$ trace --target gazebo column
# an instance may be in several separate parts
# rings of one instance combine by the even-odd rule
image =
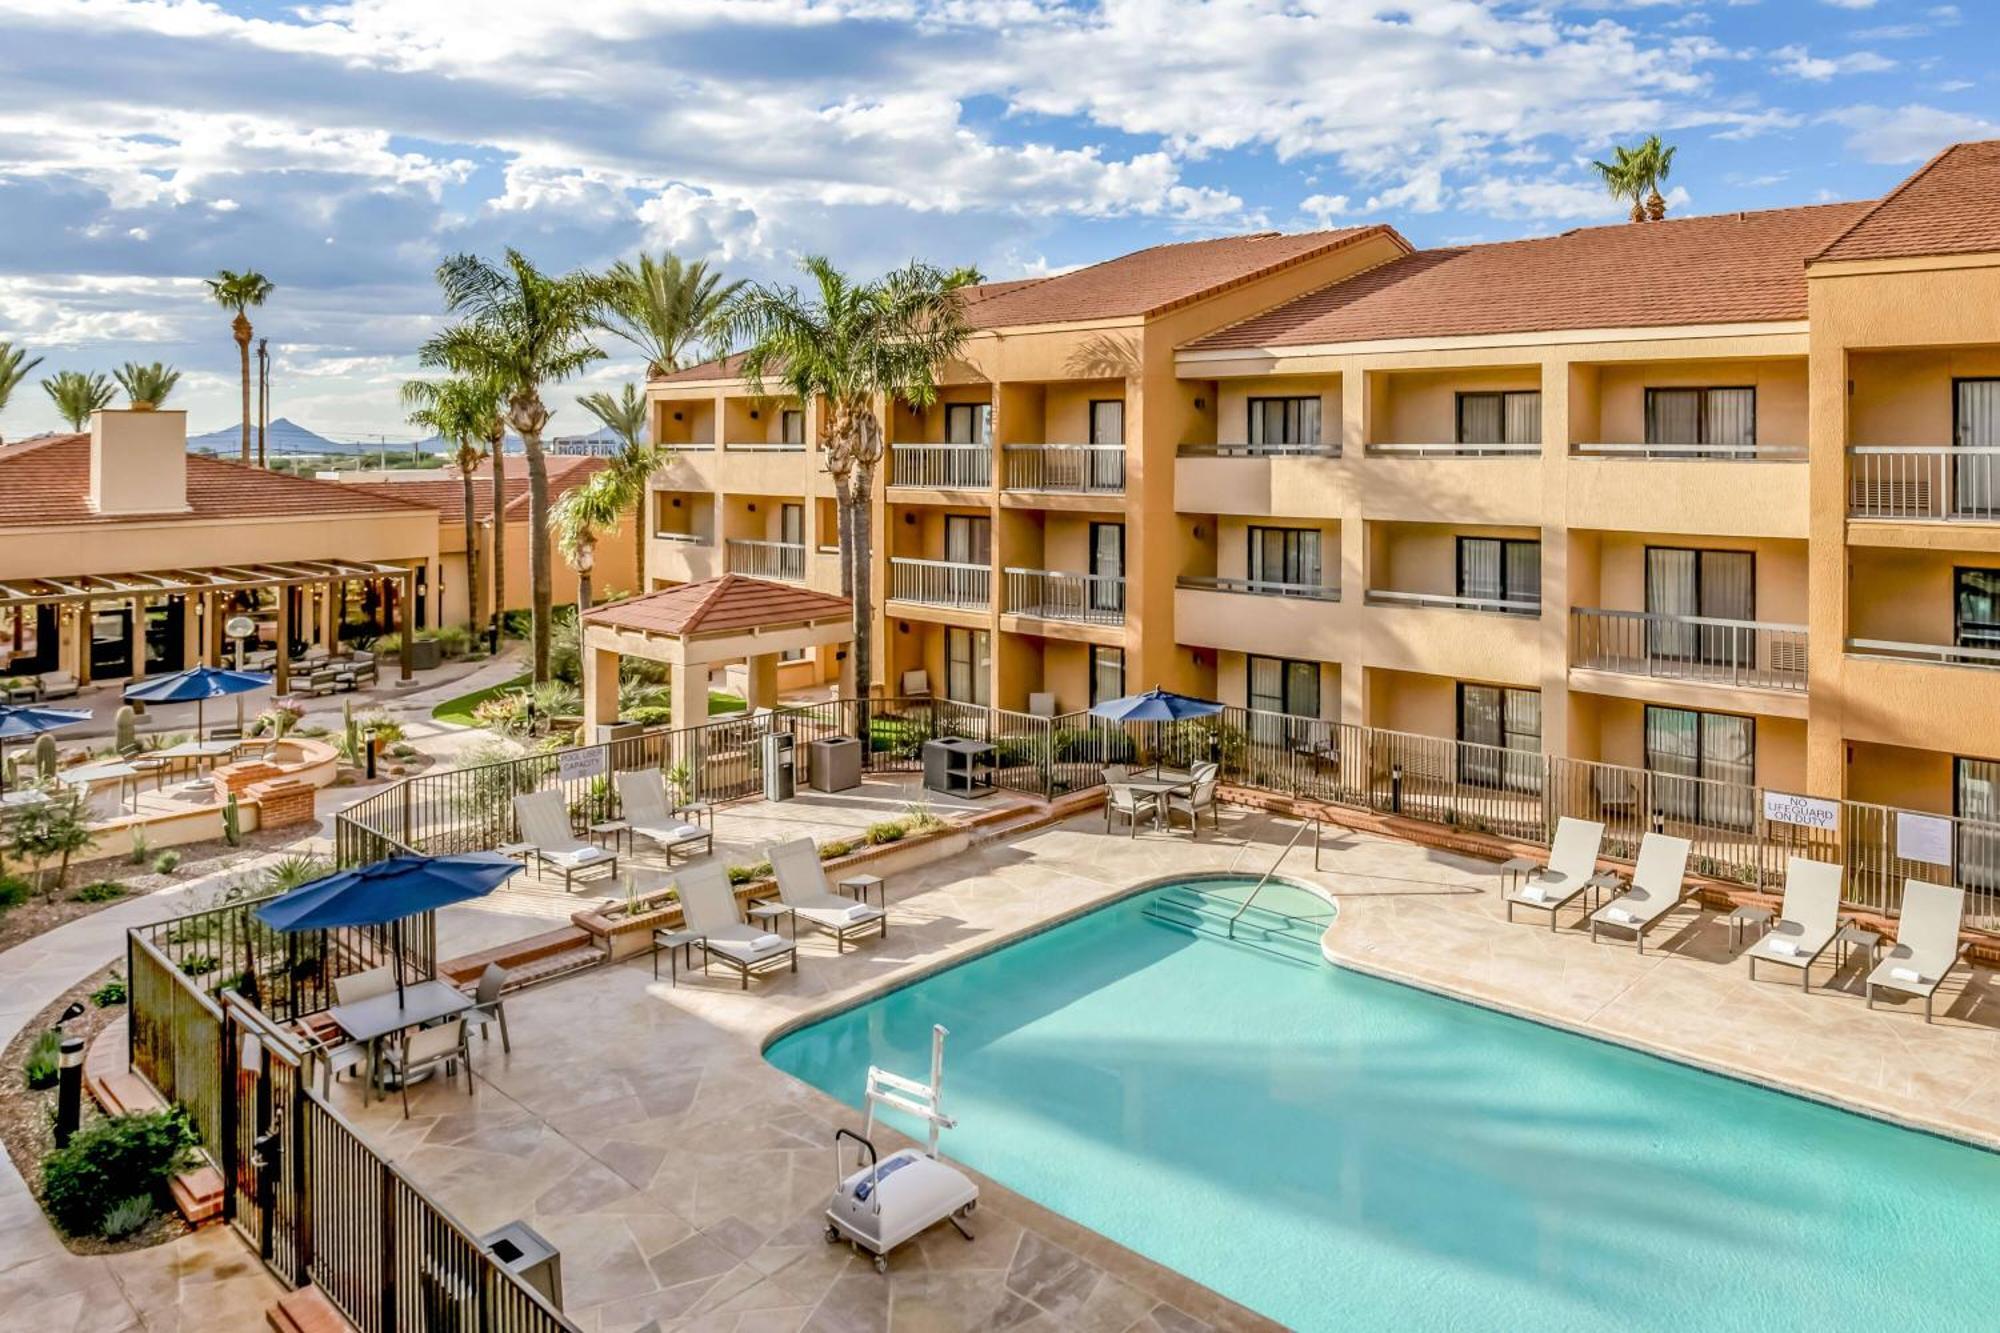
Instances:
[[[415,570],[406,570],[401,583],[401,593],[397,610],[400,630],[399,674],[401,681],[408,682],[413,676],[412,658],[414,651],[414,642]]]
[[[290,688],[291,638],[291,600],[289,588],[279,584],[275,590],[276,623],[275,627],[276,649],[273,686],[276,696],[288,695]]]
[[[676,730],[703,725],[707,720],[708,695],[712,668],[711,663],[670,663],[671,723]]]
[[[319,637],[321,645],[329,654],[338,649],[338,623],[335,616],[335,583],[331,580],[317,584],[319,625]]]
[[[181,664],[183,669],[192,668],[201,664],[203,660],[202,628],[198,610],[201,598],[192,590],[180,594],[182,641]]]
[[[146,624],[147,604],[143,597],[135,596],[130,599],[128,627],[128,649],[129,675],[134,679],[142,678],[146,673]]]
[[[615,650],[587,643],[583,646],[582,677],[583,710],[586,727],[586,742],[595,737],[595,728],[616,722],[619,717],[619,676],[622,654]]]
[[[75,658],[73,673],[81,686],[91,684],[92,660],[92,630],[93,618],[91,601],[85,600],[78,603],[74,634]]]
[[[751,708],[776,708],[778,701],[778,675],[779,653],[772,652],[750,656],[747,661],[747,702]]]

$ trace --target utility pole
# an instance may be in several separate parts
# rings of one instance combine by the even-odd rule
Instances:
[[[259,338],[257,350],[258,366],[258,410],[257,461],[260,468],[267,468],[266,436],[268,427],[269,359],[267,338]]]

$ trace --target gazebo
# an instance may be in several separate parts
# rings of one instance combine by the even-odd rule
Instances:
[[[592,727],[617,721],[620,660],[629,655],[666,664],[670,670],[672,725],[677,729],[704,724],[711,676],[723,663],[748,662],[748,702],[752,708],[777,705],[777,664],[784,653],[852,643],[852,605],[848,599],[802,587],[732,574],[658,591],[590,610],[583,618],[583,705],[586,723]],[[853,693],[852,656],[841,655],[840,694]]]

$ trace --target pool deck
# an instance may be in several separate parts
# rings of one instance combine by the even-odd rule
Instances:
[[[988,1180],[971,1245],[945,1229],[895,1253],[888,1277],[821,1239],[819,1216],[831,1183],[831,1131],[859,1114],[767,1065],[760,1050],[778,1032],[1169,874],[1268,868],[1295,825],[1265,815],[1230,812],[1219,836],[1107,835],[1095,813],[996,842],[890,881],[891,934],[838,957],[824,936],[801,939],[800,971],[754,982],[747,994],[721,972],[671,987],[642,960],[578,975],[508,999],[515,1050],[476,1046],[477,1096],[435,1082],[413,1089],[409,1121],[394,1100],[363,1109],[351,1083],[335,1094],[344,1112],[476,1231],[523,1217],[563,1250],[566,1308],[587,1333],[784,1330],[1073,1329],[1141,1333],[1276,1326]],[[1329,939],[1338,960],[1594,1033],[2000,1144],[2000,1011],[1990,973],[1955,974],[1940,997],[1940,1022],[1929,1028],[1908,1002],[1868,1012],[1855,989],[1800,995],[1795,978],[1750,983],[1719,916],[1685,907],[1655,933],[1647,955],[1566,927],[1504,922],[1491,864],[1365,834],[1330,829],[1318,872],[1308,842],[1285,859],[1285,873],[1335,892],[1343,913]]]

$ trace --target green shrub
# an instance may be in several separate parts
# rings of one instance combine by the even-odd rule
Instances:
[[[381,745],[386,748],[401,742],[406,734],[402,723],[392,717],[385,711],[378,708],[363,714],[358,721],[364,733],[372,733]]]
[[[128,863],[135,866],[145,865],[152,852],[152,846],[142,826],[134,826],[132,831],[130,849],[128,853]]]
[[[125,1003],[127,999],[127,989],[123,977],[115,970],[107,980],[90,994],[90,1000],[98,1009]]]
[[[179,961],[179,968],[188,977],[199,977],[215,971],[220,964],[214,955],[206,953],[191,953]]]
[[[26,901],[31,893],[31,887],[25,879],[13,874],[0,874],[0,914]]]
[[[105,1213],[100,1225],[100,1234],[107,1239],[117,1240],[136,1233],[152,1219],[158,1209],[149,1195],[139,1194],[113,1204]]]
[[[671,706],[667,704],[637,706],[629,709],[621,709],[621,715],[624,720],[648,727],[666,726],[671,723]]]
[[[42,1089],[54,1086],[59,1079],[61,1034],[54,1028],[37,1035],[30,1047],[23,1068],[26,1085],[31,1089]]]
[[[421,641],[433,641],[439,643],[442,656],[447,659],[461,658],[472,652],[475,646],[473,636],[464,626],[450,625],[416,631],[414,638]]]
[[[819,853],[822,860],[829,861],[849,854],[856,850],[861,843],[854,840],[838,840],[821,845]]]
[[[729,883],[738,886],[758,880],[768,878],[773,874],[771,865],[767,860],[748,866],[731,866],[728,871]]]
[[[182,1108],[175,1107],[160,1111],[106,1118],[82,1128],[66,1147],[51,1153],[43,1162],[43,1191],[47,1209],[58,1225],[73,1236],[100,1232],[111,1211],[139,1195],[156,1202],[162,1198],[167,1182],[185,1164],[198,1139]]]
[[[884,845],[893,843],[902,839],[908,831],[903,822],[895,820],[887,820],[870,824],[865,831],[866,841],[871,845]]]
[[[165,875],[172,875],[178,868],[181,861],[180,853],[172,848],[161,851],[153,860],[153,870],[157,873]]]
[[[903,822],[910,833],[919,833],[928,831],[944,826],[946,821],[934,812],[927,798],[921,798],[906,804]]]
[[[123,885],[112,881],[101,881],[84,886],[71,895],[72,901],[89,904],[95,904],[113,901],[126,896],[127,891]]]
[[[263,873],[261,888],[263,892],[277,894],[289,891],[329,873],[333,867],[331,862],[321,857],[296,853],[285,856],[269,866]]]

